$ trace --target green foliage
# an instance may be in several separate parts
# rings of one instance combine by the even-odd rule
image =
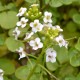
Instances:
[[[77,44],[75,46],[76,49],[80,51],[80,39],[79,37]]]
[[[51,0],[49,3],[51,7],[58,7],[62,6],[62,4],[60,0]]]
[[[26,80],[30,72],[33,68],[35,64],[35,60],[31,60],[29,61],[28,61],[27,65],[19,67],[16,71],[15,74],[17,78],[22,80]],[[38,77],[42,76],[40,74],[40,69],[41,68],[37,67],[35,72],[34,73],[34,74],[31,78],[30,80],[38,80],[36,79],[42,80]],[[30,63],[30,61],[31,61],[31,62]]]
[[[16,12],[14,11],[10,11],[6,12],[0,13],[0,23],[1,27],[5,29],[9,29],[14,28],[16,23],[18,20],[18,18],[16,16]]]
[[[11,63],[13,62],[5,58],[0,58],[0,68],[4,70],[4,74],[9,75],[13,74],[15,71],[15,67],[13,63]]]
[[[62,64],[68,61],[68,52],[66,48],[64,47],[61,48],[57,47],[57,58],[60,64]]]
[[[18,47],[24,47],[24,45],[21,41],[17,40],[16,41],[13,37],[9,37],[8,39],[7,37],[6,44],[6,45],[10,51],[14,52],[20,48]]]
[[[30,72],[32,74],[29,80],[57,80],[54,76],[60,80],[80,80],[80,41],[80,0],[0,0],[0,69],[3,69],[4,73],[4,80],[27,80],[28,76],[30,76]],[[45,11],[48,11],[52,13],[52,24],[55,25],[60,25],[63,30],[63,34],[65,38],[69,43],[68,49],[67,49],[64,47],[55,46],[54,41],[52,40],[50,41],[49,39],[47,43],[46,42],[44,43],[46,47],[53,47],[54,51],[55,49],[57,53],[57,58],[55,63],[47,62],[45,62],[45,57],[44,59],[45,53],[44,49],[40,49],[37,51],[32,50],[31,48],[28,44],[28,42],[26,39],[25,41],[23,40],[25,36],[26,33],[31,31],[31,29],[29,25],[28,25],[24,28],[18,27],[21,32],[19,36],[19,39],[21,40],[15,40],[13,34],[13,30],[14,30],[16,26],[16,22],[18,22],[19,21],[21,17],[17,18],[19,17],[16,16],[20,8],[21,7],[25,7],[27,8],[28,16],[25,17],[29,19],[28,23],[29,23],[36,19],[40,19],[40,22],[42,22],[43,15]],[[27,58],[24,58],[20,60],[18,60],[19,54],[16,53],[16,50],[20,48],[18,47],[23,47],[25,52],[26,52]],[[43,38],[47,33],[46,29],[43,33],[39,34],[40,33],[34,34],[36,36],[30,38],[33,39],[37,36],[39,36],[40,37],[42,42],[44,42]],[[55,31],[51,30],[48,33],[49,35],[54,37],[58,35],[58,32],[53,32]],[[30,5],[34,3],[40,4],[39,5],[37,9],[37,7],[32,8],[28,8],[29,6]],[[36,63],[38,65],[34,71],[33,69]],[[43,55],[40,55],[41,51],[43,51]],[[41,60],[39,61],[38,57],[39,55]],[[40,10],[43,13],[40,13],[39,10]],[[44,34],[44,36],[41,35]],[[38,8],[40,9],[38,10]],[[28,48],[29,46],[30,48]],[[48,37],[47,38],[48,40]],[[52,44],[51,42],[52,41]]]
[[[36,3],[36,0],[25,0],[26,2],[31,3]]]
[[[78,14],[74,14],[73,17],[73,21],[78,24],[80,24],[80,14],[76,13]]]
[[[55,71],[59,66],[57,62],[54,63],[48,62],[47,61],[46,66],[50,71]]]

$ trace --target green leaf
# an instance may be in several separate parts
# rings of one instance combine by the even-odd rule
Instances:
[[[62,6],[62,4],[60,0],[51,0],[49,3],[50,6],[53,7],[58,7]]]
[[[57,62],[54,63],[48,62],[47,61],[46,66],[50,71],[54,71],[59,67]]]
[[[5,39],[6,38],[5,34],[0,34],[0,45],[4,45]]]
[[[70,76],[65,77],[65,79],[63,80],[76,80],[75,76],[70,75]]]
[[[72,0],[61,0],[61,1],[63,4],[68,5],[72,3],[74,1]]]
[[[58,74],[56,74],[60,80],[65,80],[63,78],[70,75],[75,75],[77,72],[78,71],[77,68],[72,67],[70,64],[66,64],[62,65],[59,69],[58,68],[56,73]]]
[[[20,40],[16,40],[12,37],[8,37],[10,38],[7,38],[6,43],[6,45],[10,51],[14,52],[18,49],[20,48],[18,47],[23,47],[24,49],[24,45]]]
[[[80,80],[80,71],[76,78],[76,80]]]
[[[4,12],[0,13],[0,24],[2,28],[6,29],[10,29],[15,27],[17,20],[18,22],[18,17],[15,15],[18,14],[14,11],[7,11],[9,12]]]
[[[31,3],[36,3],[36,0],[25,0],[26,2]]]
[[[11,9],[15,7],[16,7],[14,3],[9,3],[6,7],[7,9]]]
[[[76,48],[71,48],[69,51],[70,64],[75,67],[80,66],[80,55],[78,51],[79,50],[74,49]]]
[[[80,66],[80,54],[79,53],[75,53],[70,59],[70,64],[75,67],[76,67]]]
[[[6,10],[6,7],[4,5],[3,7],[0,1],[0,11]]]
[[[45,0],[45,4],[48,4],[50,0]]]
[[[73,22],[71,21],[67,23],[66,28],[69,32],[76,32],[77,30],[77,25]]]
[[[4,80],[12,80],[8,78],[9,77],[4,76]]]
[[[73,21],[78,24],[80,24],[80,14],[77,13],[73,15]]]
[[[0,58],[0,69],[3,69],[4,73],[4,74],[9,75],[14,73],[15,71],[15,67],[13,63],[9,60],[5,58]]]
[[[26,64],[25,66],[23,66],[17,69],[15,73],[16,77],[19,79],[23,80],[27,80],[27,78],[31,70],[30,65],[29,68]],[[36,73],[34,73],[34,74],[31,78],[30,80],[35,80],[39,79],[40,74]]]
[[[76,49],[80,51],[80,36],[77,43],[75,46]]]
[[[30,61],[29,59],[27,65],[23,66],[20,67],[16,70],[15,75],[18,79],[25,80],[26,80],[28,75],[29,75],[30,71],[32,71],[33,68],[35,64],[35,60],[34,59],[30,59]],[[30,80],[37,80],[39,77],[36,76],[40,76],[38,75],[40,72],[41,71],[39,66],[38,65],[34,73],[34,74],[31,78]]]
[[[18,79],[25,80],[26,80],[28,75],[30,71],[30,70],[26,65],[21,67],[20,67],[16,70],[15,75]]]
[[[64,47],[59,48],[61,47],[57,47],[57,50],[55,49],[57,52],[57,58],[60,63],[61,64],[62,64],[68,61],[68,50]]]
[[[74,14],[78,13],[78,12],[75,8],[71,8],[68,14],[70,18],[72,18]]]

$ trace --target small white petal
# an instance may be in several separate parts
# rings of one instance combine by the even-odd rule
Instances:
[[[40,38],[36,38],[35,41],[35,42],[40,43]]]
[[[3,80],[3,76],[0,76],[0,80]]]
[[[17,26],[21,26],[21,22],[19,22],[21,21],[17,22],[16,26],[17,24]]]
[[[54,58],[52,59],[51,60],[52,63],[56,62],[56,58]]]
[[[30,33],[26,33],[26,37],[23,39],[25,40],[30,38],[34,33],[32,32]]]
[[[32,39],[29,43],[30,46],[35,46],[35,41],[33,40]]]
[[[27,24],[24,24],[20,27],[24,28],[26,25]]]
[[[38,48],[39,47],[35,46],[34,45],[33,50],[37,50]]]
[[[52,48],[48,48],[46,51],[46,62],[52,62],[52,63],[56,62],[56,55],[57,57],[56,51]]]
[[[43,47],[43,43],[39,43],[38,47],[41,48]]]
[[[18,54],[20,55],[19,60],[22,58],[26,57],[26,56],[25,52],[20,53],[22,54]]]

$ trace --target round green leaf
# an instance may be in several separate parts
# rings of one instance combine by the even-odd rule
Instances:
[[[36,3],[36,0],[25,0],[26,2],[31,3]]]
[[[18,14],[14,11],[7,11],[9,12],[4,12],[0,13],[0,24],[2,28],[6,29],[10,29],[15,27],[17,20],[18,22],[18,17],[15,15]]]
[[[1,57],[7,54],[8,52],[7,46],[6,45],[2,45],[1,47],[0,45],[0,57]]]
[[[45,4],[48,4],[50,0],[45,0]]]
[[[15,73],[15,76],[19,79],[23,80],[27,80],[27,77],[30,71],[29,67],[25,66],[21,66],[23,67],[18,68]]]
[[[62,4],[60,0],[51,0],[49,3],[50,6],[53,7],[58,7],[62,6]]]
[[[0,34],[0,45],[4,45],[5,39],[6,39],[6,35],[4,34]]]
[[[76,67],[80,66],[80,54],[78,53],[76,54],[70,58],[70,64],[75,67]]]
[[[76,80],[74,76],[70,75],[72,76],[68,76],[64,78],[66,79],[63,80]]]
[[[10,38],[7,38],[6,43],[6,45],[10,51],[14,52],[18,49],[20,48],[18,47],[24,47],[24,45],[20,40],[16,40],[12,37],[8,37]]]
[[[80,36],[77,43],[75,46],[76,49],[80,51]]]
[[[78,24],[80,24],[80,14],[76,13],[78,14],[74,14],[73,17],[73,21]]]
[[[68,5],[72,3],[74,1],[72,0],[61,0],[61,1],[63,4]]]
[[[74,8],[72,8],[69,12],[68,14],[70,18],[72,18],[74,14],[78,13],[78,11]]]
[[[9,60],[4,58],[1,58],[0,61],[0,69],[3,69],[4,73],[5,74],[9,75],[14,73],[15,71],[15,67],[13,63]]]
[[[57,51],[56,49],[57,53],[57,57],[58,61],[62,64],[68,61],[68,51],[65,47],[61,47],[60,49],[59,47]]]
[[[46,66],[50,71],[55,71],[58,67],[58,63],[56,62],[54,63],[48,62],[47,61]]]
[[[4,76],[4,80],[12,80],[8,78],[9,77]]]
[[[71,21],[67,23],[66,28],[69,32],[76,32],[77,30],[77,25],[73,22]]]
[[[78,75],[77,74],[77,79],[75,80],[80,80],[80,71]]]
[[[31,70],[30,67],[29,68],[26,64],[25,66],[23,66],[17,69],[15,73],[16,77],[21,80],[27,80],[27,78]],[[41,76],[39,73],[35,73],[31,76],[30,80],[35,80],[40,79],[40,75]]]
[[[67,76],[73,74],[74,76],[77,72],[78,71],[77,68],[72,67],[70,64],[66,64],[62,65],[58,70],[57,68],[57,76],[58,76],[60,80],[65,80],[63,78]],[[61,78],[63,79],[60,79]]]

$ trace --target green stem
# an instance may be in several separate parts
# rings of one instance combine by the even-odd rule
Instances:
[[[37,64],[35,64],[35,65],[29,74],[27,78],[27,80],[31,80],[30,79],[34,72],[37,66]]]
[[[35,59],[37,59],[37,57],[31,54],[26,54],[26,55]]]
[[[66,39],[67,41],[70,40],[78,38],[76,36],[68,39]]]
[[[43,48],[41,53],[39,57],[38,56],[37,61],[35,65],[29,74],[27,78],[27,80],[31,80],[30,79],[34,72],[37,66],[37,65],[39,62],[44,53],[44,48]]]
[[[40,64],[38,64],[41,68],[45,70],[48,74],[52,76],[54,79],[59,80],[58,78],[57,78],[49,71],[43,66]]]

